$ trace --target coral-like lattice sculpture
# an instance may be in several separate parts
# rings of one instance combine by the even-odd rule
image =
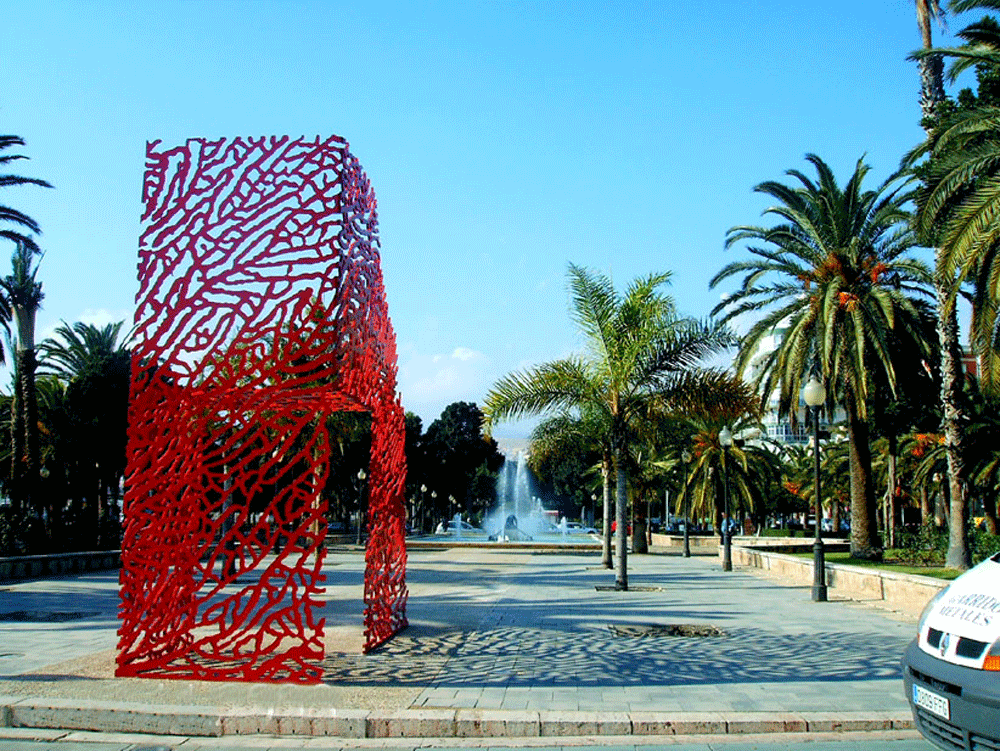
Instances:
[[[335,411],[367,411],[372,419],[365,585],[365,650],[373,649],[407,625],[403,489],[405,476],[403,412],[395,392],[396,356],[379,263],[376,202],[368,180],[343,139],[266,138],[194,139],[177,148],[148,144],[129,426],[117,674],[121,676],[296,682],[318,682],[322,673],[323,643],[322,592],[326,503],[323,492],[332,459],[326,420]]]

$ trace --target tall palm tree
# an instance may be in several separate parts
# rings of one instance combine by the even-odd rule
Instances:
[[[967,418],[961,400],[963,377],[954,297],[956,289],[968,277],[971,264],[962,263],[961,257],[980,259],[968,249],[982,243],[981,230],[993,223],[996,181],[981,179],[995,172],[999,153],[995,130],[1000,112],[967,111],[943,128],[939,118],[929,117],[924,88],[921,97],[927,141],[922,150],[933,153],[925,194],[919,205],[918,225],[922,235],[936,247],[935,287],[938,306],[938,338],[941,351],[941,385],[942,431],[945,437],[950,498],[948,566],[966,570],[972,563],[966,530],[968,470],[964,458],[966,447],[963,425]],[[925,70],[935,70],[933,110],[944,99],[941,56],[955,59],[948,74],[952,80],[965,69],[978,65],[1000,68],[1000,26],[989,16],[957,33],[967,43],[961,47],[940,50],[932,47],[929,15],[920,11],[926,0],[917,0],[918,17],[924,48],[913,56],[921,67],[921,81],[926,82]],[[984,357],[987,383],[994,381],[997,362],[983,340],[989,338],[996,307],[987,297],[974,306],[973,344]],[[1000,9],[997,0],[953,0],[950,5],[952,12],[963,12],[977,7]],[[980,278],[976,289],[986,290],[988,278]],[[939,4],[931,3],[935,15],[941,17]]]
[[[13,442],[11,490],[14,508],[19,511],[27,500],[31,498],[37,466],[38,444],[34,384],[33,344],[22,355],[20,347],[15,357],[15,373],[24,374],[25,384],[18,380],[12,414],[12,434]],[[23,317],[27,310],[22,306],[31,304],[32,291],[28,287],[34,284],[33,274],[29,270],[31,257],[40,250],[31,235],[40,233],[40,227],[36,221],[21,211],[5,205],[0,205],[0,237],[14,242],[16,246],[13,261],[13,273],[0,283],[7,297],[0,309],[0,324],[6,329],[13,316],[20,332],[23,326],[33,329],[33,315],[29,324]],[[24,139],[14,135],[0,135],[0,165],[4,168],[16,161],[28,158],[20,154],[2,153],[13,147],[26,145]],[[10,174],[0,174],[0,188],[27,185],[51,187],[47,181]],[[19,297],[10,296],[9,284],[13,286]],[[4,359],[0,349],[0,363]]]
[[[720,324],[701,322],[677,315],[673,299],[657,291],[669,278],[669,273],[653,274],[633,281],[621,295],[609,277],[570,264],[569,275],[573,318],[586,339],[588,352],[507,375],[497,382],[486,397],[484,408],[487,428],[506,419],[553,412],[584,411],[602,415],[606,422],[616,479],[616,589],[628,589],[626,540],[627,476],[626,456],[635,422],[655,403],[667,404],[676,411],[717,396],[730,383],[723,373],[698,367],[704,357],[720,351],[731,343],[730,333]]]
[[[789,170],[793,185],[768,180],[754,189],[778,201],[763,213],[779,218],[775,226],[736,226],[727,233],[726,247],[745,241],[765,243],[761,246],[748,246],[752,259],[728,264],[710,282],[712,288],[728,278],[742,276],[740,288],[713,309],[725,323],[745,314],[762,314],[741,342],[736,361],[737,372],[742,374],[753,364],[760,368],[757,383],[761,395],[779,394],[779,412],[796,417],[803,380],[814,371],[827,383],[828,410],[836,402],[845,410],[850,440],[852,504],[852,556],[875,560],[882,556],[876,523],[876,503],[872,480],[867,401],[872,390],[872,372],[882,370],[891,389],[895,389],[896,379],[890,341],[904,331],[918,341],[919,306],[914,298],[931,279],[925,266],[905,256],[912,243],[904,207],[910,196],[899,187],[892,188],[893,178],[870,191],[862,186],[869,169],[860,159],[847,183],[841,188],[828,165],[816,155],[806,157],[818,173],[815,181],[797,170]],[[760,363],[753,363],[762,340],[782,324],[788,330],[779,346]]]

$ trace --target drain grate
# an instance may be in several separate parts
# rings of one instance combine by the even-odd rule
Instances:
[[[728,635],[725,631],[715,626],[707,624],[648,624],[646,625],[609,625],[609,629],[614,636],[630,638],[671,637],[685,637],[696,638],[719,637]]]
[[[0,613],[0,622],[62,622],[85,619],[96,616],[99,613],[91,612],[23,611]]]

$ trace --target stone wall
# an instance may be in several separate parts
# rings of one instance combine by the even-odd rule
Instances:
[[[826,563],[825,570],[829,595],[839,594],[852,599],[883,602],[893,609],[913,615],[919,615],[926,603],[950,582],[929,577],[891,572],[850,565]],[[811,585],[813,580],[813,562],[811,558],[802,558],[771,550],[756,544],[748,545],[749,540],[740,540],[738,545],[735,540],[732,549],[732,558],[734,565],[741,565],[766,570],[788,581],[804,585]]]
[[[58,575],[98,570],[118,569],[121,564],[120,551],[110,551],[82,552],[57,554],[7,557],[0,558],[0,583],[52,575]]]

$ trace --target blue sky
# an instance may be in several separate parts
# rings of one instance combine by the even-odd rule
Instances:
[[[63,321],[131,320],[137,286],[135,269],[144,147],[148,139],[174,144],[191,137],[337,134],[346,138],[368,173],[378,196],[385,282],[397,340],[403,405],[423,418],[425,427],[453,400],[481,401],[492,383],[507,372],[568,354],[581,346],[568,315],[565,275],[568,261],[610,273],[621,283],[653,271],[673,271],[672,291],[683,313],[705,317],[724,290],[708,290],[708,279],[740,252],[722,250],[725,231],[735,224],[756,223],[767,203],[751,187],[805,165],[804,154],[814,151],[845,176],[863,154],[881,180],[920,139],[917,68],[905,57],[920,44],[912,0],[641,2],[356,2],[272,0],[35,2],[5,8],[5,36],[0,52],[0,132],[19,134],[29,142],[18,172],[48,179],[57,189],[9,188],[1,201],[26,211],[42,224],[44,304],[37,323],[42,337]],[[497,429],[502,445],[515,445],[528,429],[524,423]],[[952,31],[969,19],[950,19]]]

